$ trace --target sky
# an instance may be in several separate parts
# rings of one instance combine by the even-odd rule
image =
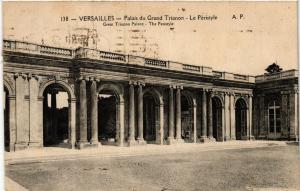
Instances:
[[[124,53],[175,61],[188,64],[212,67],[214,70],[251,75],[259,75],[265,73],[264,68],[276,61],[284,70],[297,69],[297,2],[162,2],[158,3],[148,2],[48,2],[3,2],[3,12],[4,38],[47,44],[56,46],[71,47],[66,41],[66,36],[74,31],[74,29],[83,28],[95,29],[98,34],[97,49],[112,51],[124,51]],[[79,16],[113,16],[124,20],[125,16],[149,17],[149,15],[157,17],[167,15],[185,18],[185,20],[172,21],[174,26],[150,26],[149,20],[142,21],[146,26],[104,26],[102,21],[80,21]],[[187,18],[198,15],[217,16],[216,20],[208,21],[198,20],[194,21]],[[144,52],[130,52],[132,44],[144,44],[146,48]],[[139,30],[137,41],[131,38],[133,29]],[[69,20],[65,22],[61,21],[62,16],[68,16]],[[239,14],[244,14],[241,20]],[[69,21],[74,17],[76,21]],[[234,14],[237,18],[233,18]]]

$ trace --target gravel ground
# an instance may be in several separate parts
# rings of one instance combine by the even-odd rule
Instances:
[[[77,190],[100,190],[107,191],[111,190],[134,191],[150,191],[185,190],[221,191],[228,190],[232,191],[239,190],[268,190],[272,191],[287,190],[300,190],[300,165],[299,148],[295,145],[284,146],[216,151],[198,152],[193,152],[189,154],[173,154],[142,156],[134,156],[118,158],[70,160],[64,161],[41,162],[23,163],[13,164],[6,166],[6,175],[26,188],[30,190],[53,190],[57,191],[62,190],[66,191]]]

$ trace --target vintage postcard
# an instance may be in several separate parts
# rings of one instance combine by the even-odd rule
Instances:
[[[75,1],[23,2],[3,2],[3,37],[2,44],[4,131],[5,189],[11,191],[19,190],[80,191],[84,190],[119,191],[294,191],[300,190],[298,69],[298,33],[297,2],[224,2],[220,1],[192,2],[117,2]]]

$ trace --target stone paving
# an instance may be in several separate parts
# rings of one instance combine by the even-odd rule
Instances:
[[[261,141],[234,141],[225,143],[192,144],[168,145],[161,146],[157,145],[149,145],[137,147],[111,147],[102,146],[97,149],[79,150],[73,150],[58,148],[46,148],[6,154],[6,176],[14,182],[31,191],[49,190],[62,191],[100,190],[107,191],[176,191],[265,191],[295,191],[300,189],[300,181],[299,150],[297,145],[291,142]]]
[[[46,147],[39,149],[31,149],[15,152],[5,152],[5,163],[7,164],[21,162],[27,162],[39,160],[47,161],[64,160],[72,160],[88,158],[100,158],[111,157],[134,156],[138,155],[161,154],[182,153],[198,151],[221,150],[229,149],[246,148],[260,147],[273,146],[285,146],[287,142],[279,141],[231,141],[227,142],[223,142],[207,143],[203,144],[199,143],[196,144],[192,143],[187,143],[171,145],[159,145],[151,144],[140,146],[127,147],[107,146],[107,145],[96,148],[84,149],[85,150],[70,149],[55,147]]]

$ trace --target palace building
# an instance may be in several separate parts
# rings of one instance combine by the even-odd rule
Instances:
[[[79,149],[104,145],[131,146],[135,145],[152,144],[202,143],[218,141],[270,139],[298,140],[299,131],[298,114],[298,70],[279,71],[257,76],[244,75],[215,71],[210,67],[198,66],[168,61],[114,53],[80,47],[75,50],[17,41],[3,40],[3,68],[4,96],[5,147],[7,151],[14,151],[33,147],[56,146]],[[62,100],[68,103],[63,106],[57,103]]]

